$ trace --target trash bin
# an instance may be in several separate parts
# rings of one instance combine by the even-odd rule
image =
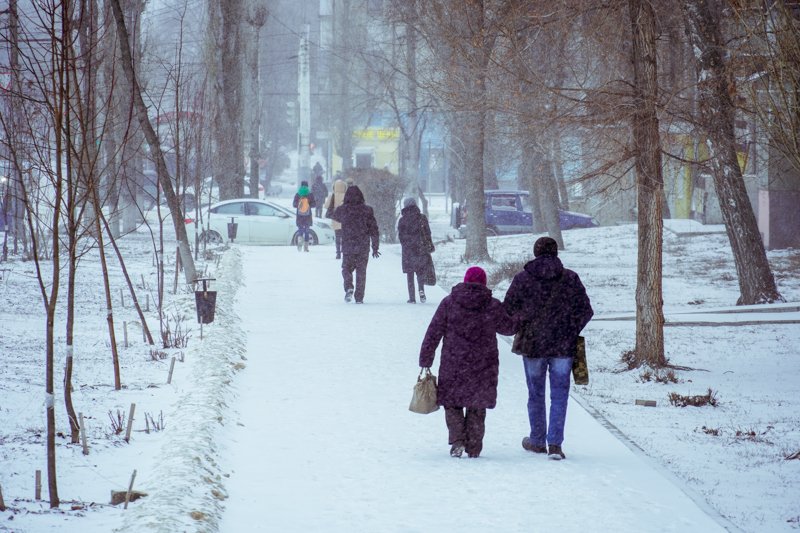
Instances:
[[[215,313],[216,291],[196,291],[195,293],[197,316],[198,323],[207,324],[213,322]]]
[[[203,286],[202,290],[196,290],[195,295],[197,318],[199,324],[208,324],[214,321],[216,298],[216,291],[208,291],[208,283],[216,278],[200,278],[195,280],[195,283],[201,282]]]

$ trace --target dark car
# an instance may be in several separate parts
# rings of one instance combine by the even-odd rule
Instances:
[[[529,193],[525,191],[507,190],[486,190],[485,195],[485,202],[484,207],[487,232],[488,236],[532,232],[532,207]],[[593,216],[585,214],[558,209],[561,230],[577,228],[591,228],[599,225]],[[461,209],[461,224],[459,229],[463,237],[465,232],[466,206]]]

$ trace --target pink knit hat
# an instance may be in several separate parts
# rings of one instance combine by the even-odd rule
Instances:
[[[464,281],[468,283],[479,283],[486,286],[487,281],[487,277],[485,271],[481,268],[477,266],[473,266],[468,268],[465,274]]]

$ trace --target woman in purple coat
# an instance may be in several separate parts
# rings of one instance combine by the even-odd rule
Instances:
[[[437,403],[445,408],[445,418],[449,433],[450,455],[459,458],[465,450],[470,457],[478,457],[482,449],[482,442],[485,431],[486,410],[496,406],[499,360],[496,333],[511,335],[516,331],[514,322],[504,309],[500,301],[492,297],[491,290],[486,287],[486,273],[479,267],[473,266],[468,269],[463,282],[453,287],[451,294],[442,300],[428,328],[421,347],[419,361],[420,367],[427,368],[432,366],[437,346],[443,340],[439,370],[438,393]]]

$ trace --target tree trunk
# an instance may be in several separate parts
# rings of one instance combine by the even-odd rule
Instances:
[[[115,390],[121,390],[121,383],[119,357],[115,334],[113,314],[113,307],[107,262],[105,254],[105,247],[101,223],[102,213],[97,188],[96,180],[94,176],[90,176],[91,184],[92,198],[95,209],[95,229],[102,273],[102,278],[104,290],[107,316],[107,324],[112,357]]]
[[[466,192],[467,216],[467,224],[468,230],[466,235],[465,260],[474,263],[490,260],[486,238],[484,181],[482,170],[484,166],[483,162],[485,139],[485,122],[486,112],[479,110],[468,114],[472,119],[467,131],[463,132],[465,143],[465,167],[467,171],[464,177]]]
[[[634,352],[636,366],[647,365],[654,369],[667,365],[664,352],[662,277],[662,234],[663,230],[662,209],[664,196],[659,129],[659,123],[656,113],[657,91],[656,24],[652,5],[646,0],[629,0],[629,11],[633,36],[634,91],[632,137],[635,149],[635,168],[637,184],[638,224],[638,253],[636,299],[636,344]]]
[[[119,0],[109,0],[114,14],[121,48],[123,69],[131,86],[136,114],[156,164],[157,176],[171,212],[174,228],[179,245],[181,260],[184,270],[186,283],[193,283],[196,277],[195,267],[188,241],[183,212],[173,187],[158,137],[149,120],[147,109],[142,98],[141,91],[134,72],[127,30]]]
[[[109,226],[108,220],[103,215],[100,211],[100,217],[102,218],[102,222],[118,260],[132,300],[133,305],[141,322],[142,327],[147,343],[152,346],[154,342],[144,314],[139,303],[134,287],[133,283],[128,272],[122,253],[118,246]]]
[[[243,0],[209,0],[209,22],[215,49],[213,65],[210,73],[215,97],[214,126],[216,148],[219,164],[214,168],[215,179],[218,184],[220,200],[243,197],[244,161],[243,142],[244,138],[243,115],[243,55],[244,50],[242,26],[245,17]]]
[[[757,223],[746,189],[736,151],[734,93],[733,76],[723,51],[726,44],[723,40],[720,22],[723,13],[722,4],[719,0],[684,0],[683,5],[689,38],[695,52],[698,84],[697,88],[700,120],[706,134],[706,141],[713,169],[714,179],[720,207],[733,254],[739,281],[740,293],[737,305],[770,303],[784,300],[777,289]]]
[[[560,218],[558,210],[559,201],[558,198],[558,186],[556,182],[556,177],[553,171],[553,163],[550,157],[550,153],[546,146],[540,146],[539,158],[540,162],[539,169],[541,190],[539,194],[539,205],[548,235],[557,242],[559,249],[564,249],[564,244],[560,226]]]

